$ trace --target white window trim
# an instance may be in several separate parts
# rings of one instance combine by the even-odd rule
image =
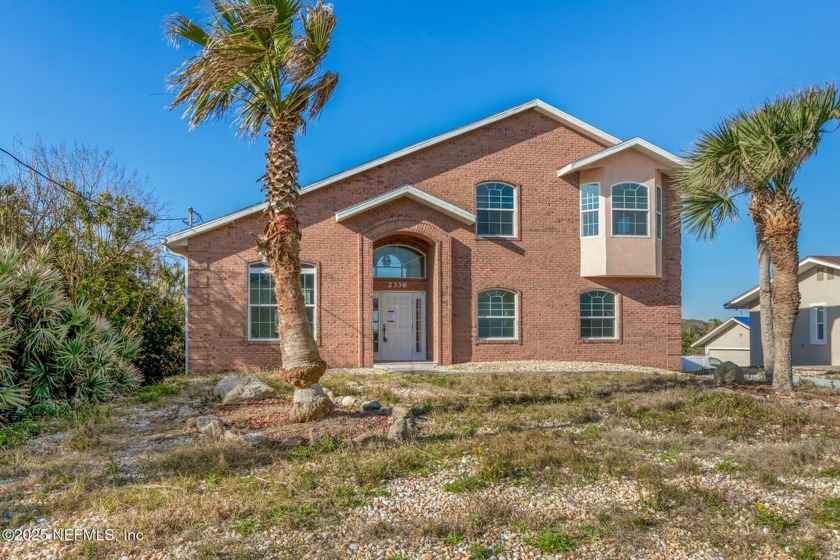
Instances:
[[[373,250],[374,259],[372,263],[373,278],[376,280],[426,280],[428,275],[427,272],[427,256],[424,252],[417,248],[409,245],[397,243],[389,243]],[[379,277],[375,276],[375,254],[377,250],[386,248],[389,247],[402,247],[418,253],[423,256],[423,276],[417,277]]]
[[[655,205],[655,220],[654,225],[656,238],[662,241],[664,234],[663,210],[664,202],[664,194],[661,186],[656,184],[655,189],[654,207]]]
[[[609,193],[610,197],[610,236],[616,238],[637,238],[642,239],[651,237],[651,228],[650,219],[651,215],[650,206],[651,199],[650,194],[651,189],[648,185],[635,181],[626,180],[611,184]],[[613,194],[613,187],[623,184],[634,184],[644,187],[647,191],[647,210],[615,208]],[[645,212],[647,224],[647,235],[626,235],[614,233],[614,214],[616,210],[622,211],[639,212]]]
[[[826,318],[827,306],[823,303],[814,303],[810,305],[810,343],[813,345],[827,345],[827,316]],[[823,308],[823,338],[818,340],[817,336],[817,308]]]
[[[601,184],[598,182],[589,182],[580,186],[579,191],[580,229],[580,238],[597,238],[602,236],[604,220],[603,221],[604,198],[601,192]],[[596,185],[598,188],[598,208],[594,210],[583,210],[583,205],[582,190],[584,186]],[[584,222],[583,217],[585,213],[596,213],[598,217],[598,235],[584,235]]]
[[[602,289],[592,289],[578,293],[578,300],[579,314],[578,333],[581,329],[581,321],[585,319],[614,319],[614,336],[610,337],[589,337],[579,336],[580,340],[595,341],[615,341],[620,339],[619,322],[619,311],[620,301],[619,294],[610,290]],[[584,317],[581,312],[580,305],[580,296],[585,293],[593,292],[600,291],[612,294],[614,297],[614,301],[615,307],[613,316],[592,316]]]
[[[248,263],[246,271],[246,283],[248,296],[247,307],[247,333],[249,342],[276,342],[280,340],[280,335],[270,338],[260,338],[252,337],[252,328],[251,315],[252,307],[276,307],[276,304],[251,304],[250,295],[250,276],[252,267],[257,266],[266,266],[267,273],[271,275],[271,269],[261,261]],[[313,308],[313,337],[317,342],[317,334],[319,326],[318,315],[317,310],[319,298],[318,282],[318,270],[316,264],[305,262],[300,263],[312,266],[311,272],[301,272],[301,274],[311,274],[313,277],[314,301]]]
[[[505,288],[498,287],[494,288],[487,288],[476,292],[476,299],[474,307],[476,314],[476,339],[480,341],[515,341],[519,340],[519,315],[520,305],[518,292]],[[514,336],[510,337],[482,337],[478,336],[478,322],[480,318],[496,318],[507,319],[510,317],[504,316],[492,316],[480,317],[478,314],[478,294],[491,290],[499,290],[514,294],[514,323],[513,328],[514,332]]]
[[[475,202],[475,220],[476,236],[483,238],[501,238],[514,239],[518,238],[518,227],[519,229],[518,216],[519,206],[518,201],[519,193],[516,186],[503,181],[491,181],[484,181],[475,185],[473,189],[473,195]],[[512,235],[480,234],[477,232],[479,224],[478,219],[478,214],[479,210],[477,200],[477,191],[478,187],[488,184],[501,184],[512,188],[514,192],[512,209],[489,209],[492,210],[510,211],[513,215],[512,228]]]

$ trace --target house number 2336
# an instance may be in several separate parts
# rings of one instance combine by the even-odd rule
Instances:
[[[405,282],[391,282],[389,281],[387,285],[389,289],[390,288],[407,288],[409,283]]]

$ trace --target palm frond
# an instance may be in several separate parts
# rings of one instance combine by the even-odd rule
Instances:
[[[738,210],[733,197],[711,190],[698,189],[683,194],[681,201],[681,219],[687,230],[694,238],[709,240],[714,239],[719,233],[720,228],[725,222],[737,220]]]

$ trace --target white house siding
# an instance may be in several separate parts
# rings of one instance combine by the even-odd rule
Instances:
[[[800,274],[801,307],[795,326],[792,347],[792,365],[840,365],[840,271],[835,270],[833,276],[823,273],[822,280],[818,280],[819,267]],[[750,335],[751,362],[755,365],[763,365],[763,355],[761,343],[761,324],[757,298],[750,309],[751,324]],[[811,343],[811,306],[816,303],[825,304],[825,312],[826,344],[818,345]]]

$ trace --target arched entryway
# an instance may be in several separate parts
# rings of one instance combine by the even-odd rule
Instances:
[[[360,232],[360,272],[362,288],[359,322],[362,326],[359,339],[360,365],[370,367],[376,362],[411,361],[447,364],[451,361],[451,310],[444,303],[451,290],[451,273],[450,268],[451,237],[436,224],[395,215]]]
[[[373,302],[372,321],[374,362],[426,361],[428,357],[427,350],[427,340],[430,329],[427,307],[429,289],[427,255],[432,249],[429,243],[416,237],[403,235],[392,235],[374,242],[372,263],[373,285]]]

